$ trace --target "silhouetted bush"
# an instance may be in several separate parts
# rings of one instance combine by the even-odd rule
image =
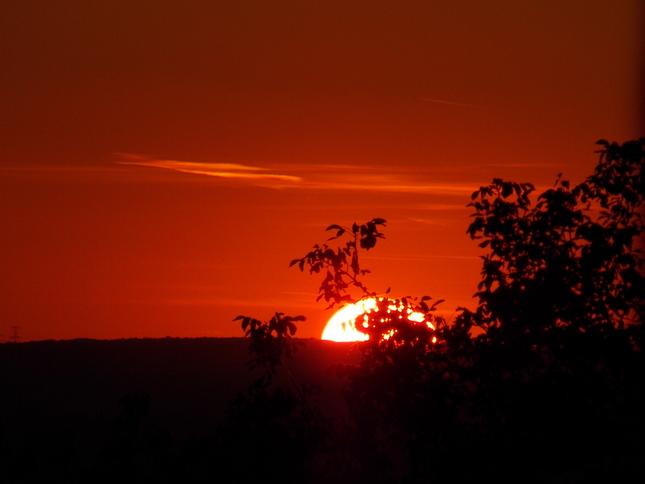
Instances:
[[[387,221],[378,218],[361,225],[327,227],[336,235],[290,264],[323,276],[319,296],[332,306],[371,297],[378,300],[377,309],[361,317],[356,327],[370,336],[368,341],[356,345],[361,354],[361,363],[336,369],[345,381],[350,420],[324,437],[338,440],[331,446],[302,446],[310,462],[325,462],[324,458],[313,459],[310,452],[326,453],[327,461],[343,462],[335,478],[362,476],[364,481],[381,482],[406,479],[410,482],[466,482],[481,478],[512,479],[526,482],[630,480],[642,474],[645,398],[642,319],[644,295],[643,258],[637,244],[642,241],[642,208],[645,191],[644,158],[645,138],[621,144],[600,141],[600,161],[593,174],[574,188],[559,176],[554,187],[538,196],[534,206],[531,197],[534,185],[497,180],[472,194],[473,220],[467,232],[486,251],[475,311],[462,308],[453,323],[432,314],[439,301],[430,306],[430,298],[393,297],[368,290],[362,278],[370,272],[360,267],[359,251],[372,249],[383,235],[379,230]],[[270,337],[269,324],[242,317],[244,327],[255,324],[263,338],[276,339],[267,358],[253,333],[248,331],[257,360],[270,364],[272,372],[290,355],[282,332]],[[286,416],[300,426],[295,395],[287,412],[262,418],[279,423]],[[254,402],[267,401],[261,408],[271,409],[267,395],[249,393]],[[258,415],[237,414],[237,421],[249,425]],[[269,435],[265,447],[282,441],[278,432]],[[300,462],[306,455],[293,453],[289,463]],[[330,241],[346,239],[345,245],[329,246]],[[287,324],[291,336],[297,329]],[[302,442],[302,435],[289,442]]]

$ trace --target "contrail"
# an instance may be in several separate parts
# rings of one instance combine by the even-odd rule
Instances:
[[[467,107],[479,109],[486,109],[482,106],[480,106],[469,104],[458,103],[447,101],[420,97],[419,99],[423,101],[436,103],[463,107]]]

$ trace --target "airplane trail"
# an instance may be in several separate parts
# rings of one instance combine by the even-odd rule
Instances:
[[[469,104],[459,103],[441,100],[426,98],[420,97],[419,99],[423,101],[441,104],[457,106],[463,107],[467,107],[479,109],[486,109],[482,106],[475,105]]]

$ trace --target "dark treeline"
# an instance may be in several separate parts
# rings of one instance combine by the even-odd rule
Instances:
[[[225,420],[230,403],[252,383],[260,372],[247,369],[248,341],[241,338],[194,338],[136,339],[105,341],[81,339],[75,340],[0,344],[0,482],[200,482],[203,475],[208,482],[213,482],[211,463],[212,440]],[[344,412],[338,379],[327,371],[332,362],[356,362],[356,357],[349,355],[349,346],[314,340],[306,340],[308,351],[298,355],[294,373],[299,380],[319,382],[327,399],[320,399],[330,415],[340,415]]]

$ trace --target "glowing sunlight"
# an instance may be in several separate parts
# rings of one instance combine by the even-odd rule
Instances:
[[[369,339],[368,335],[356,328],[357,320],[363,328],[368,328],[368,318],[371,313],[379,311],[377,300],[373,298],[369,298],[358,302],[354,304],[349,304],[343,307],[334,314],[327,323],[322,335],[322,339],[339,342],[348,342],[365,341]],[[411,322],[423,323],[425,319],[423,313],[415,312],[408,308],[407,311],[407,319]],[[403,307],[397,307],[392,303],[387,310],[388,314],[403,311]],[[389,339],[392,335],[392,331],[388,334],[384,335],[383,339]],[[390,316],[385,315],[380,322],[385,322]],[[425,322],[431,329],[435,329],[431,322]],[[433,344],[437,339],[433,338]]]

